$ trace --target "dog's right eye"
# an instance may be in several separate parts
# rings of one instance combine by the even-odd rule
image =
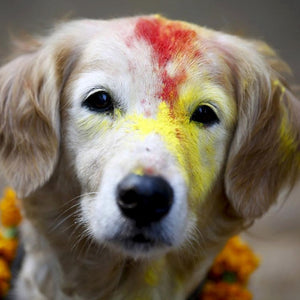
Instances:
[[[97,90],[88,95],[87,97],[82,104],[82,106],[87,108],[91,111],[100,113],[109,112],[113,111],[114,108],[112,98],[109,93],[103,90]]]

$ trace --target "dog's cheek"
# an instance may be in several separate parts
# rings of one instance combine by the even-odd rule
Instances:
[[[198,130],[198,140],[199,140],[197,152],[200,161],[199,165],[194,165],[189,169],[191,170],[189,174],[190,189],[189,206],[198,226],[202,223],[203,216],[207,216],[209,213],[207,209],[211,205],[210,203],[214,201],[214,195],[218,193],[220,188],[219,183],[221,179],[226,162],[226,157],[230,143],[230,135],[227,129],[220,127],[217,128]]]
[[[180,135],[183,137],[180,140],[180,147],[177,152],[178,160],[181,165],[181,169],[186,179],[189,190],[189,200],[191,206],[198,205],[200,202],[205,200],[207,194],[212,188],[222,166],[227,141],[226,138],[226,134],[222,128],[212,130],[199,127],[197,124],[188,124],[182,126]]]
[[[108,159],[114,154],[114,147],[112,147],[109,137],[114,136],[111,128],[112,122],[108,117],[104,117],[100,115],[94,114],[73,108],[70,113],[70,121],[68,125],[67,140],[66,144],[73,156],[73,161],[77,176],[85,190],[82,192],[97,192],[101,178],[102,177],[103,167]]]

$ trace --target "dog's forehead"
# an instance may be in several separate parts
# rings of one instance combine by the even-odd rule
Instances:
[[[203,37],[212,36],[213,31],[187,22],[170,20],[157,15],[153,16],[146,16],[130,18],[116,19],[105,21],[94,21],[93,26],[86,26],[91,23],[84,20],[86,29],[90,32],[94,32],[95,43],[97,41],[102,42],[106,41],[111,42],[125,43],[129,47],[133,45],[136,40],[145,41],[154,49],[154,54],[158,60],[160,65],[164,65],[168,61],[178,54],[187,52],[187,50],[194,51],[194,46],[197,47],[196,42]],[[198,48],[198,54],[200,53]]]
[[[101,30],[88,43],[85,49],[83,64],[93,68],[98,65],[100,68],[108,70],[111,74],[125,72],[141,79],[147,75],[147,79],[156,79],[160,82],[161,88],[157,95],[161,99],[169,103],[178,97],[178,87],[189,78],[204,71],[204,62],[207,56],[207,52],[203,53],[202,49],[205,42],[203,37],[207,37],[211,32],[195,25],[179,21],[171,21],[159,16],[151,16],[149,17],[143,17],[123,19],[118,19],[106,22]],[[202,68],[199,67],[201,63]]]
[[[178,98],[178,88],[185,80],[188,75],[187,64],[191,64],[201,56],[198,43],[199,40],[197,32],[186,24],[181,22],[171,21],[157,17],[155,18],[141,18],[137,20],[132,35],[127,38],[127,43],[128,47],[133,47],[134,43],[140,41],[144,41],[151,47],[152,53],[152,59],[160,73],[159,75],[162,85],[162,87],[158,95],[160,99],[169,102],[170,105],[173,100]]]
[[[209,31],[198,26],[180,21],[174,21],[168,20],[159,16],[151,16],[149,17],[130,18],[122,19],[117,19],[105,22],[101,22],[101,28],[96,31],[97,32],[90,41],[87,46],[90,58],[94,59],[100,56],[105,56],[107,52],[109,55],[113,53],[127,55],[133,54],[134,61],[138,61],[140,57],[134,56],[141,46],[151,48],[152,54],[152,63],[161,68],[175,61],[180,62],[184,60],[195,60],[201,58],[200,43],[200,35],[208,35]]]
[[[157,16],[138,17],[112,20],[93,24],[95,33],[87,39],[80,61],[77,66],[74,79],[70,80],[73,95],[85,95],[88,89],[99,86],[107,89],[122,103],[131,110],[143,111],[149,116],[155,115],[157,106],[161,102],[165,102],[172,111],[177,107],[179,102],[184,103],[185,109],[193,109],[192,104],[202,99],[223,99],[224,93],[231,93],[230,72],[214,44],[218,37],[218,33],[196,25],[180,21],[173,21]]]

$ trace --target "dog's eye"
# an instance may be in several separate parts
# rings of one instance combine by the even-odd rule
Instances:
[[[82,106],[87,108],[92,111],[101,113],[105,112],[109,112],[113,110],[113,102],[111,97],[110,94],[103,90],[98,90],[87,96],[87,97],[82,104]]]
[[[215,123],[219,123],[219,119],[218,117],[212,108],[207,105],[199,105],[193,113],[190,119],[190,121],[193,121],[208,126],[214,125]]]

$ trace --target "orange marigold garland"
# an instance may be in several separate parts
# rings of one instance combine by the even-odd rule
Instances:
[[[207,276],[207,280],[206,281],[199,299],[204,300],[252,300],[252,294],[247,289],[247,283],[250,276],[258,266],[259,260],[247,244],[242,241],[238,236],[237,236],[230,239],[223,250],[216,258]]]
[[[18,205],[18,200],[15,192],[10,188],[6,188],[4,191],[4,195],[0,202],[0,218],[1,222],[0,229],[0,299],[6,295],[8,291],[11,278],[10,266],[12,262],[15,257],[18,245],[17,232],[17,227],[21,221],[21,216],[20,211]]]
[[[239,237],[233,237],[227,243],[225,247],[222,251],[216,258],[208,274],[203,288],[199,296],[199,300],[251,300],[252,296],[246,287],[249,278],[252,272],[257,268],[259,261],[247,244],[242,241]],[[0,299],[6,295],[9,289],[11,277],[10,265],[15,257],[18,245],[17,228],[22,219],[19,208],[19,201],[14,190],[10,188],[6,188],[3,197],[0,201],[0,218],[1,222],[0,227]]]

